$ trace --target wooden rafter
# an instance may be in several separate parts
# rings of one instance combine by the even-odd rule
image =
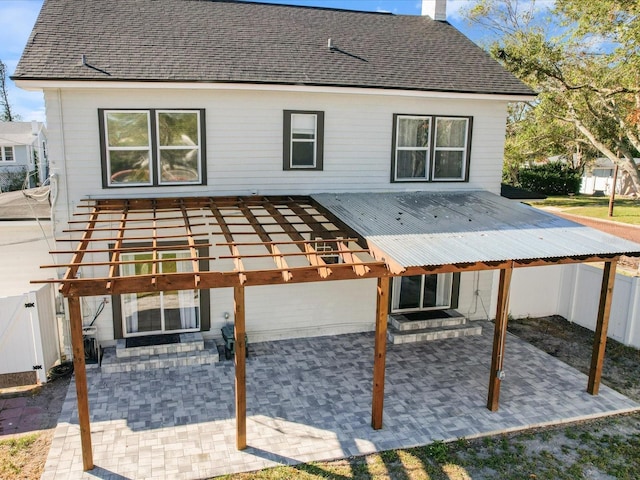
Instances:
[[[126,229],[126,224],[128,212],[128,206],[126,203],[121,216],[120,227],[117,234],[113,252],[111,258],[110,266],[109,271],[109,278],[115,277],[117,273],[117,263],[119,259],[120,253],[120,248],[121,248]],[[112,282],[108,280],[106,287],[107,291],[111,291]]]

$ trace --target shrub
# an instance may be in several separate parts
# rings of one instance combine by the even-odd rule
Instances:
[[[0,171],[0,188],[2,192],[7,192],[20,190],[22,189],[27,175],[27,171],[25,167],[21,167],[17,169],[8,170],[4,171]]]
[[[545,164],[522,168],[518,172],[518,182],[520,187],[535,192],[542,193],[548,195],[561,195],[574,194],[578,193],[581,185],[581,171],[567,164],[559,162],[550,162]]]

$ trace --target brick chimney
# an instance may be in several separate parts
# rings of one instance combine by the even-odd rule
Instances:
[[[446,0],[422,0],[422,15],[426,15],[437,21],[446,21]]]

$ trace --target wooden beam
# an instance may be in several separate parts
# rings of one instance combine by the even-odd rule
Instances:
[[[83,341],[82,322],[82,316],[80,304],[80,299],[77,297],[68,297],[68,301],[71,331],[73,356],[74,370],[76,389],[82,454],[84,471],[94,469],[92,450],[89,411],[87,379],[85,361],[85,354]]]
[[[499,406],[499,399],[501,382],[503,377],[503,369],[509,307],[509,291],[513,268],[509,267],[500,270],[500,277],[498,291],[498,295],[494,333],[494,337],[489,386],[487,408],[492,411],[497,411]]]
[[[591,362],[587,391],[592,395],[597,395],[599,391],[607,339],[607,334],[611,308],[616,271],[617,260],[605,262],[600,296],[600,300],[593,346]]]
[[[378,430],[382,428],[383,420],[384,391],[385,381],[386,347],[389,286],[389,277],[379,277],[377,284],[377,294],[376,327],[374,353],[373,388],[372,409],[372,428]]]
[[[245,292],[243,286],[234,287],[234,322],[235,326],[234,330],[235,344],[235,397],[236,419],[236,446],[238,450],[244,450],[247,446],[246,431],[246,371],[245,314]]]

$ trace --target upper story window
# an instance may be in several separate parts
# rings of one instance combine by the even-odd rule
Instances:
[[[411,181],[417,182],[434,181],[468,181],[468,169],[470,154],[470,143],[471,117],[445,117],[426,115],[404,115],[394,114],[394,124],[392,170],[392,181],[398,182]]]
[[[7,162],[14,162],[15,160],[14,151],[14,147],[12,146],[6,146],[4,147],[0,147],[0,161]]]
[[[323,163],[324,111],[299,111],[285,110],[284,116],[283,170],[323,170]]]
[[[205,161],[204,110],[162,110],[158,109],[140,110],[101,110],[99,112],[102,153],[103,187],[142,186],[162,186],[192,184],[200,185],[206,183]]]

